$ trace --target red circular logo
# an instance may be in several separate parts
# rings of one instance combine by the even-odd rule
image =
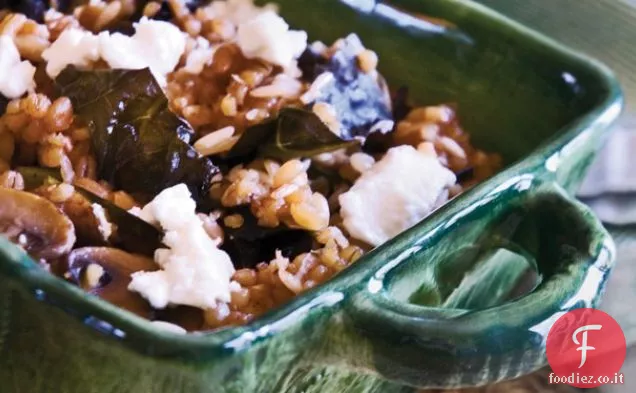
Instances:
[[[559,318],[549,331],[546,346],[547,358],[553,372],[550,376],[550,383],[562,383],[581,388],[594,388],[605,384],[622,383],[622,377],[619,373],[626,356],[626,342],[624,334],[618,323],[608,314],[599,310],[588,308],[583,308],[568,312]]]

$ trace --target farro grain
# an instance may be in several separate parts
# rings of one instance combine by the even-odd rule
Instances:
[[[11,169],[9,162],[4,160],[1,157],[0,160],[0,174],[2,174]]]
[[[354,262],[362,256],[363,252],[363,251],[359,246],[351,245],[346,247],[341,251],[340,256],[346,261],[352,263]]]
[[[77,142],[86,141],[90,138],[90,133],[87,127],[78,127],[80,128],[75,128],[71,131],[71,135],[70,133],[72,139]]]
[[[64,156],[66,157],[62,147],[51,145],[40,145],[38,151],[38,158],[39,164],[45,167],[53,168],[60,167]]]
[[[27,20],[27,18],[24,14],[14,13],[5,16],[0,23],[0,35],[6,35],[12,37],[12,38],[16,36],[19,30],[23,27]]]
[[[49,47],[50,43],[46,38],[38,36],[34,34],[30,34],[26,35],[20,34],[14,38],[14,42],[18,50],[22,57],[33,62],[38,62],[42,61],[42,52]]]
[[[73,119],[73,110],[71,100],[67,97],[60,97],[54,101],[48,109],[45,119],[48,128],[50,132],[58,132],[66,130],[71,126]]]
[[[67,152],[71,151],[73,147],[73,143],[69,137],[61,133],[54,133],[46,136],[40,143],[46,143],[54,146],[63,148],[64,151]]]
[[[109,199],[109,190],[94,180],[86,178],[77,178],[73,184],[77,187],[83,188],[92,193],[103,199]]]
[[[322,282],[328,278],[332,272],[324,265],[321,264],[316,266],[309,272],[308,279],[317,282]]]
[[[375,159],[370,155],[362,152],[358,152],[351,155],[350,161],[351,167],[359,173],[363,173],[371,168],[375,162]]]
[[[276,188],[280,187],[286,184],[289,184],[296,181],[296,179],[305,175],[306,180],[306,175],[304,166],[300,160],[295,159],[285,162],[275,174],[273,178],[273,187]],[[299,179],[300,184],[307,183]]]
[[[199,127],[203,125],[208,124],[212,121],[214,117],[214,113],[212,109],[201,105],[190,105],[182,109],[182,113],[193,127]]]
[[[340,128],[340,124],[337,118],[337,114],[335,108],[331,105],[327,103],[323,102],[318,102],[313,105],[312,110],[333,133],[339,135]]]
[[[222,99],[221,104],[221,109],[224,115],[230,117],[236,116],[237,112],[237,101],[235,97],[228,94]]]
[[[442,136],[438,141],[440,146],[448,153],[454,156],[462,159],[466,159],[466,153],[462,147],[454,140],[446,136]]]
[[[338,169],[338,175],[342,178],[353,183],[356,179],[360,176],[361,172],[357,170],[352,167],[351,163],[347,163],[343,165]]]
[[[67,155],[63,155],[63,156],[60,163],[60,169],[63,181],[66,183],[73,183],[73,182],[75,175],[73,167],[71,162]]]
[[[365,49],[357,56],[358,63],[361,70],[365,73],[370,73],[376,70],[378,62],[378,58],[377,54],[373,51]]]
[[[160,11],[161,7],[161,3],[155,1],[151,1],[146,4],[143,10],[143,15],[149,18],[153,17]]]
[[[446,106],[442,105],[440,106],[432,106],[424,108],[424,113],[425,119],[433,122],[442,123],[447,123],[451,121],[453,116],[453,112],[451,108]]]
[[[244,287],[254,286],[258,281],[257,274],[255,270],[251,269],[238,269],[234,274],[232,279],[236,281]]]
[[[323,229],[328,226],[330,213],[328,203],[325,197],[319,193],[314,193],[309,199],[300,203],[295,203],[291,204],[290,211],[295,222],[301,227],[308,230],[315,231]]]
[[[317,233],[315,237],[318,242],[323,245],[327,244],[330,240],[334,240],[338,246],[343,247],[349,247],[349,242],[340,229],[332,226],[325,229]]]
[[[73,186],[69,184],[63,183],[58,185],[53,186],[48,197],[52,202],[57,203],[62,203],[70,199],[73,195],[75,190]]]
[[[112,200],[115,205],[125,210],[129,210],[133,208],[136,204],[135,200],[127,193],[123,191],[117,191],[112,194]]]
[[[18,190],[23,190],[25,186],[23,176],[19,172],[5,169],[4,173],[0,174],[0,186],[7,188],[10,188]],[[2,165],[0,161],[0,168]]]
[[[228,126],[210,133],[195,142],[194,147],[200,154],[206,156],[229,150],[238,139],[231,139],[235,131],[234,126]]]
[[[116,20],[122,11],[122,3],[116,0],[107,4],[101,11],[98,16],[95,20],[94,24],[94,28],[96,31],[100,31]]]
[[[236,229],[242,227],[244,223],[244,219],[242,215],[238,214],[234,214],[224,217],[224,222],[227,227]]]
[[[431,123],[425,123],[419,127],[419,135],[422,140],[431,142],[436,140],[440,132],[440,128],[437,124]]]
[[[308,290],[318,285],[318,283],[312,280],[308,280],[303,283],[303,288],[304,290]]]
[[[195,37],[199,35],[202,29],[202,23],[193,17],[189,16],[182,22],[183,26],[183,28],[190,36]]]
[[[22,140],[27,143],[34,144],[38,142],[43,138],[47,131],[45,125],[44,121],[37,119],[30,119],[31,121],[29,123],[29,118],[27,117],[28,124],[26,126],[22,131],[21,136]]]
[[[422,142],[417,146],[417,150],[425,154],[432,156],[437,157],[437,153],[434,144],[431,142]]]
[[[26,114],[18,112],[14,113],[9,113],[9,108],[11,107],[11,103],[10,103],[5,114],[3,118],[4,123],[7,128],[15,133],[17,133],[28,124],[30,119]]]
[[[231,302],[232,306],[239,309],[244,307],[248,305],[250,300],[250,294],[248,288],[241,288],[237,291],[233,291],[231,294]]]

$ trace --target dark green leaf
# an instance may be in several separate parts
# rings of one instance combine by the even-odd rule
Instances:
[[[276,131],[278,120],[274,120],[250,127],[243,133],[237,142],[226,155],[225,158],[231,159],[245,157],[250,155],[257,151],[259,147],[267,143],[272,138]]]
[[[311,250],[313,239],[310,233],[306,231],[289,228],[285,226],[280,226],[273,228],[269,228],[258,225],[257,221],[248,208],[244,206],[229,210],[226,214],[240,214],[245,221],[240,228],[232,228],[224,225],[223,220],[221,222],[225,236],[224,242],[221,248],[229,254],[236,268],[254,268],[258,263],[269,261],[274,257],[276,250],[280,250],[284,257],[292,257]]]
[[[348,147],[359,142],[354,140],[346,141],[336,135],[312,112],[303,109],[293,108],[283,108],[277,118],[273,121],[261,124],[247,129],[236,144],[226,155],[228,159],[248,156],[256,152],[258,155],[283,160],[287,160],[292,158],[309,157],[322,153]]]
[[[111,202],[103,199],[83,188],[76,187],[76,191],[79,193],[91,203],[96,203],[102,206],[106,211],[111,222],[117,226],[118,241],[116,245],[129,252],[152,256],[157,248],[162,247],[161,239],[163,235],[158,229],[137,217],[120,208]],[[42,185],[60,183],[61,177],[59,170],[33,167],[18,167],[17,171],[23,175],[26,190],[32,190]]]
[[[89,127],[93,149],[98,165],[99,177],[113,184],[115,188],[152,197],[164,189],[185,182],[196,200],[200,201],[206,196],[211,177],[219,171],[207,158],[200,156],[189,144],[193,129],[185,122],[168,109],[168,100],[148,69],[138,70],[115,70],[81,71],[68,66],[56,79],[55,83],[60,94],[68,97],[72,100],[75,112]]]
[[[336,111],[337,117],[342,127],[342,138],[348,140],[358,136],[365,137],[369,135],[373,126],[380,120],[392,120],[390,100],[374,75],[362,72],[358,64],[357,56],[362,45],[356,35],[349,35],[335,54],[328,59],[310,49],[306,50],[299,60],[299,66],[303,72],[303,78],[309,81],[313,81],[320,75],[326,72],[331,72],[334,76],[335,81],[321,90],[321,96],[315,101],[329,103]]]
[[[57,169],[34,167],[17,167],[16,171],[20,173],[23,177],[25,190],[30,191],[44,185],[50,185],[60,183],[62,178],[59,170]]]

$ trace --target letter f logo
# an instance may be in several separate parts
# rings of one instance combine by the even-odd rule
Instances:
[[[598,324],[599,325],[588,325],[582,326],[575,330],[572,336],[572,341],[576,344],[581,346],[577,348],[577,351],[581,351],[581,362],[578,368],[581,368],[585,364],[586,360],[586,355],[588,350],[595,350],[595,347],[589,346],[587,345],[588,339],[588,330],[601,330],[602,325]],[[577,335],[582,332],[582,342],[579,342]]]

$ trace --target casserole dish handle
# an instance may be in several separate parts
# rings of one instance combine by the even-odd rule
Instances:
[[[571,197],[557,183],[544,183],[520,193],[500,195],[477,207],[465,207],[452,226],[434,229],[428,244],[424,240],[418,248],[387,263],[363,284],[347,305],[356,334],[361,334],[371,349],[372,367],[384,377],[407,385],[430,388],[437,387],[446,388],[479,385],[526,374],[546,365],[545,342],[550,328],[559,317],[572,308],[596,307],[614,261],[614,246],[609,234],[589,209]],[[500,274],[516,270],[516,276]],[[509,285],[512,281],[518,283],[517,287]]]

